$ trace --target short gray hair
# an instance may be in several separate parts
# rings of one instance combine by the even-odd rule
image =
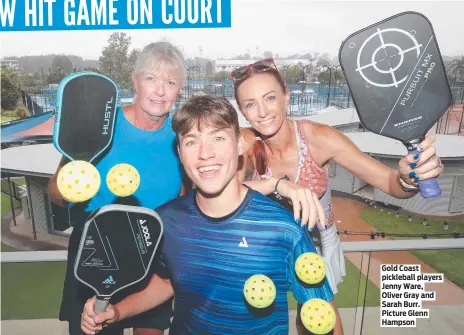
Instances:
[[[161,67],[167,67],[168,72],[175,69],[179,71],[182,77],[184,76],[185,68],[185,60],[180,50],[172,44],[166,41],[160,41],[149,44],[143,48],[139,55],[135,64],[134,72],[138,74],[143,73],[148,68],[157,70]]]

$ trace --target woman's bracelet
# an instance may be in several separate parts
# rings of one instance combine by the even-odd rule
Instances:
[[[419,189],[420,188],[414,185],[408,184],[399,176],[398,178],[399,178],[400,183],[402,186],[403,191],[408,192],[417,192]]]
[[[285,176],[279,179],[278,180],[276,183],[274,190],[274,192],[273,192],[277,199],[281,200],[283,198],[279,192],[277,190],[278,186],[280,181],[284,179],[288,181],[291,179],[286,175]]]

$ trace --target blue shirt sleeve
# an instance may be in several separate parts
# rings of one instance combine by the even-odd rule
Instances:
[[[316,298],[322,299],[330,303],[334,298],[332,290],[326,277],[319,284],[307,284],[300,280],[297,275],[295,269],[295,263],[299,256],[305,253],[310,252],[318,253],[312,242],[305,236],[308,235],[303,233],[297,242],[294,247],[293,252],[290,252],[287,258],[287,274],[289,287],[297,301],[303,304],[311,299]]]

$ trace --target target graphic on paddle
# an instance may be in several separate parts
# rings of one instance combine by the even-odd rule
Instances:
[[[417,60],[420,56],[422,44],[418,43],[414,36],[415,31],[408,32],[402,29],[392,28],[379,29],[365,40],[359,49],[357,57],[357,67],[356,69],[366,82],[367,86],[388,87],[397,87],[408,78],[408,70],[404,65],[409,64],[411,60]],[[353,49],[356,45],[353,42],[349,47]]]
[[[444,65],[431,23],[424,15],[414,12],[404,12],[386,19],[353,33],[342,43],[339,53],[340,64],[360,119],[365,128],[374,133],[401,141],[412,155],[418,145],[424,138],[427,132],[438,120],[450,105],[452,97]],[[440,195],[441,191],[435,179],[418,181],[423,197],[430,198]]]

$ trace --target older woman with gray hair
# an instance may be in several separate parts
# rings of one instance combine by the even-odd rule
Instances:
[[[70,208],[73,230],[69,242],[67,267],[59,319],[68,322],[70,335],[82,334],[80,324],[83,307],[87,299],[93,296],[94,292],[74,278],[73,271],[76,255],[82,234],[83,226],[89,214],[102,206],[114,203],[140,206],[153,209],[183,194],[182,168],[175,150],[175,135],[172,128],[170,114],[182,86],[184,75],[184,59],[179,49],[166,41],[148,44],[139,55],[132,77],[133,84],[136,95],[132,104],[118,109],[116,118],[113,143],[105,155],[95,165],[101,176],[106,176],[109,170],[118,163],[129,163],[140,172],[141,184],[132,196],[125,198],[119,198],[109,191],[106,183],[102,183],[98,193],[86,203],[71,203],[59,193],[56,182],[59,171],[67,162],[64,156],[49,184],[48,191],[51,200],[58,205]],[[172,301],[167,301],[165,304],[131,319],[121,325],[106,327],[101,334],[122,334],[124,328],[134,328],[134,334],[142,335],[159,335],[169,328],[172,314]],[[128,295],[145,287],[148,281],[143,281],[130,288],[125,289],[112,298],[117,301]]]

